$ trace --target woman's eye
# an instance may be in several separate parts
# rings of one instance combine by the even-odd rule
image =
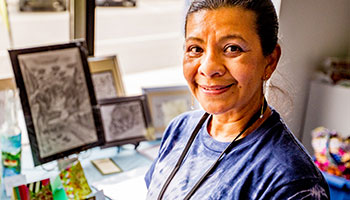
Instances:
[[[243,52],[243,49],[240,47],[235,45],[231,45],[224,48],[224,50],[225,53],[238,53]]]
[[[188,48],[188,52],[192,54],[198,54],[203,52],[203,49],[197,46],[192,46]]]

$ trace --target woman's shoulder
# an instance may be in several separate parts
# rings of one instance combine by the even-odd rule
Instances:
[[[312,158],[301,143],[283,121],[280,117],[277,111],[273,110],[270,121],[265,126],[262,130],[260,139],[252,145],[257,147],[258,155],[256,159],[257,170],[263,174],[260,174],[272,183],[270,189],[274,191],[283,188],[289,188],[304,183],[316,184],[322,187],[326,188],[327,184],[320,171],[313,162]],[[264,162],[260,162],[263,158]]]
[[[323,179],[322,173],[318,170],[311,157],[305,148],[302,144],[287,126],[283,121],[275,110],[273,112],[276,122],[271,128],[267,131],[265,140],[268,141],[266,147],[264,151],[270,155],[270,162],[275,166],[279,166],[275,168],[275,173],[279,174],[283,174],[285,176],[289,176],[289,180],[293,179],[297,180],[302,179]]]

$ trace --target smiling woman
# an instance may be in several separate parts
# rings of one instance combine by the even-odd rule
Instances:
[[[268,105],[264,96],[263,85],[271,76],[275,70],[281,54],[281,49],[277,42],[278,23],[274,8],[270,0],[193,0],[186,17],[185,36],[185,49],[183,61],[183,73],[193,94],[201,105],[204,111],[193,111],[179,116],[172,121],[165,133],[158,156],[148,172],[145,178],[148,189],[148,199],[295,199],[328,199],[329,193],[327,183],[304,149],[280,118],[278,112]]]

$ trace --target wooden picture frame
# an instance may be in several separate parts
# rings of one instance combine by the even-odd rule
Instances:
[[[142,93],[147,96],[147,100],[150,111],[151,119],[155,130],[155,134],[156,138],[161,138],[164,131],[168,125],[171,120],[178,115],[184,112],[189,111],[194,107],[197,108],[198,106],[193,97],[188,87],[184,85],[184,86],[157,87],[151,88],[153,87],[147,88],[142,88]]]
[[[120,97],[121,96],[125,96],[125,91],[119,66],[117,56],[113,55],[114,56],[96,57],[89,57],[88,60],[89,65],[92,76],[96,97],[98,100],[103,99]]]
[[[147,140],[147,136],[149,133],[149,128],[151,123],[150,118],[149,111],[147,105],[146,98],[143,94],[139,96],[122,97],[111,99],[106,99],[99,101],[105,136],[105,143],[103,147],[119,146],[125,144],[138,144],[139,142]]]
[[[97,146],[104,143],[104,137],[101,119],[94,92],[86,55],[85,41],[74,41],[69,43],[37,47],[20,49],[9,50],[11,60],[17,86],[20,92],[20,97],[35,166],[76,153]]]

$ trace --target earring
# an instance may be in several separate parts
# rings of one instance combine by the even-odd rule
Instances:
[[[191,108],[190,106],[191,110],[194,110],[195,109],[194,102],[194,98],[192,94],[191,97]]]
[[[262,96],[262,104],[261,108],[260,117],[259,116],[260,119],[263,118],[264,113],[265,95],[266,86],[266,82],[264,79],[263,83],[262,94],[263,98]]]

